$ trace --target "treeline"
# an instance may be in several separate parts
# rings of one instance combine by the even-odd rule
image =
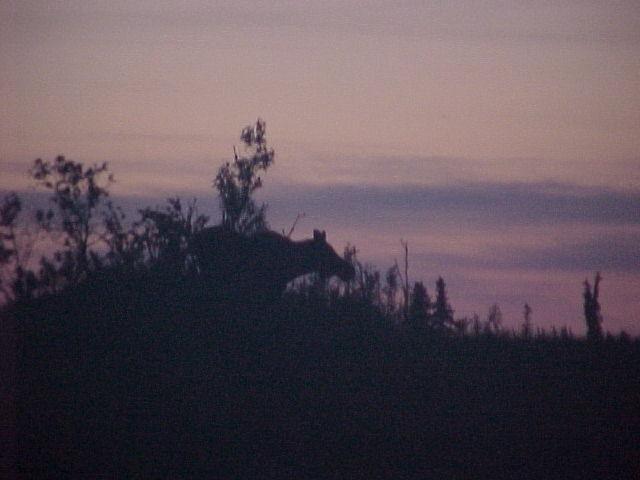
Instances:
[[[188,283],[196,290],[199,273],[198,262],[190,242],[209,223],[209,218],[198,211],[195,200],[186,204],[178,198],[170,198],[164,207],[149,207],[139,210],[137,218],[131,220],[110,200],[109,189],[115,180],[106,163],[85,167],[82,163],[59,156],[53,161],[36,159],[29,172],[36,185],[50,193],[50,207],[35,212],[35,218],[27,219],[20,215],[24,204],[16,193],[7,194],[0,207],[0,301],[5,305],[69,291],[103,273],[173,279]],[[338,302],[357,304],[384,318],[391,325],[438,334],[455,335],[487,335],[524,338],[573,338],[574,333],[565,327],[548,330],[533,326],[531,306],[524,304],[521,328],[504,328],[500,307],[496,304],[491,305],[486,316],[454,317],[454,310],[449,301],[444,278],[438,278],[433,298],[424,282],[409,282],[409,245],[403,241],[404,269],[397,262],[383,273],[358,258],[356,246],[347,244],[343,258],[355,267],[355,278],[348,282],[312,275],[295,281],[285,296],[285,302],[313,298],[329,308]],[[219,169],[213,183],[219,197],[224,227],[244,235],[268,230],[265,205],[256,205],[253,193],[263,185],[259,175],[274,163],[274,151],[267,146],[265,122],[258,120],[255,125],[245,127],[240,135],[245,149]],[[593,288],[587,280],[584,285],[584,310],[588,340],[597,341],[603,339],[602,316],[598,297],[601,276],[597,273]],[[628,334],[621,332],[620,339],[629,340]],[[36,259],[43,250],[48,253]],[[294,224],[287,236],[293,234]]]

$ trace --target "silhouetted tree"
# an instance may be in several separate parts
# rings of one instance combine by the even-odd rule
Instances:
[[[523,313],[524,319],[522,326],[522,334],[524,338],[530,338],[532,333],[532,324],[531,320],[532,308],[525,302]]]
[[[352,266],[356,272],[359,266],[359,263],[357,259],[357,250],[355,245],[347,244],[344,249],[343,254],[344,260]],[[355,281],[355,277],[354,280],[345,283],[345,297],[350,297],[354,289]]]
[[[430,299],[426,288],[422,282],[415,282],[412,292],[409,313],[409,321],[416,325],[427,326],[429,322],[432,307]]]
[[[587,328],[587,337],[589,340],[596,341],[601,340],[603,335],[601,326],[602,322],[601,308],[599,302],[599,285],[602,278],[599,271],[597,272],[595,277],[593,291],[587,278],[584,282],[584,291],[583,295],[584,299],[584,312]]]
[[[434,307],[434,311],[431,322],[433,327],[439,330],[441,330],[451,325],[453,321],[453,310],[449,303],[446,291],[446,285],[442,277],[439,277],[436,283],[436,297]]]
[[[473,333],[476,337],[479,336],[482,330],[482,323],[480,319],[480,316],[476,313],[474,313],[471,319],[471,325]]]
[[[355,288],[361,301],[369,305],[379,305],[381,297],[380,278],[380,274],[371,264],[363,264],[356,260],[355,277]]]
[[[184,273],[184,269],[190,266],[188,260],[191,240],[196,233],[202,231],[208,220],[206,216],[198,214],[195,199],[184,207],[179,198],[169,198],[164,209],[154,208],[146,208],[140,211],[141,221],[136,223],[137,232],[135,236],[142,250],[151,264],[161,264],[163,269],[177,273]]]
[[[105,212],[103,220],[106,232],[104,238],[108,248],[106,258],[109,264],[115,266],[141,267],[144,263],[143,246],[140,234],[136,231],[135,226],[129,227],[125,225],[125,215],[121,208],[112,206]]]
[[[490,307],[485,324],[485,333],[490,334],[496,334],[501,331],[502,323],[502,313],[500,308],[498,304],[494,304]]]
[[[385,285],[383,288],[383,292],[385,295],[387,314],[392,315],[395,313],[396,307],[396,298],[398,290],[399,285],[398,281],[399,277],[397,264],[387,270],[385,277]]]
[[[382,304],[381,297],[380,274],[372,265],[364,264],[358,260],[356,246],[348,244],[346,245],[343,256],[345,261],[352,266],[355,273],[353,280],[345,283],[345,297],[350,298],[354,298],[371,306],[375,305],[378,306]]]
[[[470,325],[472,325],[472,320],[466,317],[461,317],[463,318],[454,319],[452,325],[453,329],[455,333],[461,336],[465,336],[467,333]]]
[[[408,251],[408,241],[401,240],[401,244],[403,248],[404,252],[404,277],[401,276],[401,280],[403,280],[403,294],[404,298],[403,307],[404,320],[407,321],[409,317],[409,312],[410,292],[408,272],[409,268]],[[399,273],[399,267],[398,270]]]
[[[628,345],[631,341],[631,337],[626,331],[622,330],[621,330],[619,335],[618,338],[621,344]]]
[[[59,156],[52,162],[36,159],[31,170],[32,177],[41,185],[52,192],[51,200],[56,206],[55,212],[64,236],[64,245],[66,249],[58,258],[61,262],[67,280],[73,283],[85,276],[88,271],[99,263],[98,256],[91,248],[101,240],[100,223],[96,220],[98,209],[104,206],[104,199],[109,196],[108,187],[113,181],[113,176],[109,174],[107,164],[95,165],[85,169],[82,163],[67,159],[63,156]],[[43,218],[51,215],[51,210],[46,214],[40,212],[38,217]]]
[[[560,333],[560,337],[562,341],[566,342],[570,341],[573,337],[573,333],[571,329],[565,325],[561,327]]]
[[[266,205],[257,206],[252,196],[262,185],[261,179],[258,175],[261,170],[265,172],[274,161],[274,151],[267,148],[266,135],[266,123],[259,118],[255,125],[246,127],[242,130],[241,139],[244,144],[245,150],[251,150],[251,154],[247,156],[239,156],[235,151],[233,163],[227,163],[220,168],[214,180],[214,186],[218,190],[222,212],[222,224],[231,230],[241,233],[251,233],[267,229],[265,214],[266,210]]]
[[[12,256],[16,254],[15,245],[15,233],[16,221],[22,207],[19,197],[14,193],[9,193],[3,200],[2,205],[0,205],[0,264],[7,263]]]
[[[34,246],[38,239],[39,231],[33,231],[29,226],[21,225],[18,233],[18,218],[22,208],[22,203],[20,199],[14,192],[5,197],[0,208],[0,300],[4,302],[9,300],[30,298],[36,291],[39,285],[37,275],[30,269],[30,261]],[[47,216],[41,212],[36,216],[39,224],[46,225],[51,219],[51,212]]]

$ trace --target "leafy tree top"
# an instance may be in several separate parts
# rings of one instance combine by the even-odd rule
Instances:
[[[234,162],[228,162],[219,169],[214,181],[214,186],[218,190],[222,212],[222,222],[225,227],[237,232],[248,234],[267,229],[266,215],[266,204],[258,206],[253,198],[254,192],[262,186],[262,181],[259,175],[259,171],[266,171],[273,162],[275,154],[273,150],[267,147],[266,136],[266,123],[259,118],[254,125],[246,126],[242,131],[240,137],[244,145],[246,156],[241,156],[234,150]]]

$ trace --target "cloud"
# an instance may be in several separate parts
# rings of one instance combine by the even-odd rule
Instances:
[[[569,271],[594,271],[601,270],[630,273],[636,273],[640,271],[640,233],[635,232],[621,234],[605,235],[585,241],[534,250],[516,250],[510,253],[511,259],[507,262],[515,268],[540,269],[555,269]]]
[[[357,244],[370,243],[365,246],[373,252],[379,249],[374,242],[388,243],[389,238],[412,237],[418,250],[416,260],[424,264],[438,265],[445,269],[463,267],[500,269],[611,270],[626,272],[640,271],[640,192],[552,183],[509,183],[493,184],[482,183],[444,186],[420,186],[370,187],[346,185],[310,186],[297,185],[263,190],[261,197],[269,206],[268,217],[274,229],[286,228],[301,211],[307,215],[304,223],[342,233],[341,237]],[[131,218],[136,218],[136,210],[148,206],[163,205],[166,197],[179,195],[185,200],[192,198],[194,193],[178,191],[162,195],[147,189],[148,196],[114,195],[114,202],[123,206]],[[202,212],[211,216],[213,222],[218,216],[217,201],[212,191],[210,195],[196,195]],[[45,192],[32,191],[22,193],[26,205],[46,206]]]
[[[409,226],[413,224],[442,225],[461,224],[479,226],[516,226],[576,223],[603,225],[640,225],[640,192],[615,190],[601,187],[587,187],[548,182],[544,183],[482,183],[439,186],[395,186],[391,187],[339,185],[317,186],[294,186],[264,193],[272,211],[283,211],[290,215],[298,210],[323,215],[341,224],[355,222],[373,226],[383,223],[401,226]]]
[[[330,224],[341,225],[357,225],[366,229],[391,228],[401,233],[405,230],[438,230],[440,226],[446,227],[455,225],[464,228],[485,229],[507,227],[574,225],[621,226],[640,226],[640,191],[616,190],[603,187],[589,187],[548,182],[517,183],[484,183],[426,186],[383,186],[333,185],[311,186],[298,184],[269,186],[260,192],[259,200],[269,204],[269,217],[277,221],[296,217],[297,213],[304,212],[309,216],[322,218]],[[113,198],[128,205],[145,205],[162,203],[166,197],[179,195],[185,198],[198,197],[208,209],[216,210],[215,191],[210,194],[187,188],[165,192],[147,189],[150,195],[120,195]]]
[[[552,246],[534,247],[502,247],[498,249],[488,249],[476,254],[456,254],[437,252],[415,254],[415,261],[420,264],[447,270],[453,269],[527,271],[558,271],[579,273],[600,271],[635,274],[640,271],[640,231],[626,233],[614,232],[600,234],[594,238],[581,241],[572,241]]]

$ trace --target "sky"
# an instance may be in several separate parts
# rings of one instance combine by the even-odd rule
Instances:
[[[565,325],[582,335],[582,280],[600,270],[603,276],[601,299],[606,329],[640,334],[640,23],[640,4],[634,1],[339,1],[64,1],[0,1],[0,191],[31,192],[26,172],[34,158],[62,155],[88,164],[107,160],[118,181],[113,189],[116,200],[141,207],[159,203],[168,196],[196,197],[213,218],[218,214],[211,182],[219,165],[230,159],[242,127],[262,117],[267,123],[268,142],[276,150],[276,162],[265,176],[261,198],[269,204],[268,217],[274,230],[289,229],[297,214],[304,211],[293,237],[307,238],[315,227],[326,230],[330,241],[340,252],[347,242],[357,245],[359,257],[383,270],[402,258],[401,239],[409,241],[411,280],[423,280],[432,294],[437,276],[444,276],[456,315],[486,314],[491,304],[500,304],[507,327],[519,326],[525,301],[533,308],[533,323],[542,327]]]

